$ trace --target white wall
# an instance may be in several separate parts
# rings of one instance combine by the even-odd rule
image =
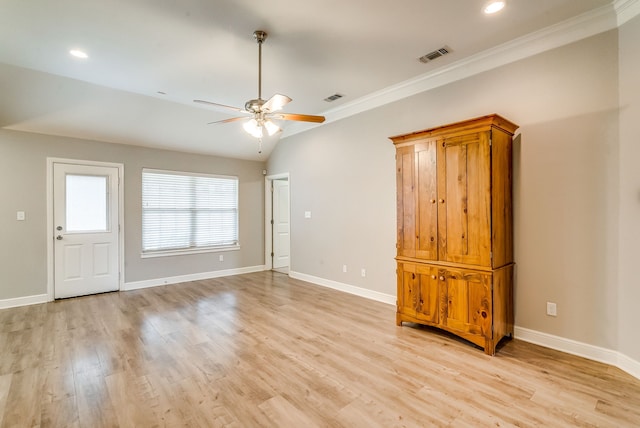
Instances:
[[[518,326],[610,349],[617,349],[618,315],[617,259],[618,237],[618,82],[617,29],[556,49],[285,139],[279,143],[267,164],[269,174],[291,172],[292,236],[292,271],[395,295],[395,174],[394,147],[387,137],[497,112],[520,125],[521,138],[517,142],[514,153],[515,241],[516,276],[515,317]],[[548,317],[545,313],[547,300],[558,304],[558,317]],[[312,220],[303,219],[304,210],[312,210]],[[359,276],[360,267],[366,267],[368,275],[364,279]],[[350,267],[346,275],[340,270],[344,263]]]
[[[619,252],[619,331],[620,351],[627,356],[640,362],[640,333],[638,327],[640,323],[640,77],[640,17],[636,17],[621,27],[619,31],[620,37],[620,167],[619,175],[620,181]]]
[[[265,163],[176,152],[12,131],[0,130],[0,228],[4,242],[0,249],[0,300],[47,294],[46,189],[46,158],[52,157],[124,163],[125,282],[131,282],[264,265],[264,188],[262,171]],[[218,253],[213,253],[141,259],[141,171],[143,167],[239,176],[240,250],[226,252],[224,262],[218,262]],[[16,211],[26,211],[26,221],[16,221]]]

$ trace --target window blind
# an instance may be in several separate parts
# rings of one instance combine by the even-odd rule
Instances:
[[[143,252],[212,248],[238,245],[238,177],[206,175],[143,169],[142,176],[142,242]]]

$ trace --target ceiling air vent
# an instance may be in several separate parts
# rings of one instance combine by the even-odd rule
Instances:
[[[328,102],[332,102],[339,99],[343,97],[343,95],[337,93],[335,94],[330,96],[324,99],[324,101]]]
[[[420,62],[425,63],[427,63],[451,52],[451,49],[446,46],[426,54],[419,58],[418,58]]]

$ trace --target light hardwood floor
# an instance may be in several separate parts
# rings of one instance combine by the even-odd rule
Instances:
[[[515,340],[504,343],[494,358],[455,337],[422,327],[395,327],[395,307],[294,280],[278,273],[264,272],[120,293],[110,293],[0,311],[0,427],[91,427],[110,426],[133,427],[229,426],[236,427],[386,427],[587,426],[626,427],[640,426],[640,381],[615,368]]]

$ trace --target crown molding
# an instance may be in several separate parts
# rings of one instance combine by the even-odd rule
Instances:
[[[284,129],[282,139],[333,122],[451,83],[546,51],[563,46],[618,27],[636,16],[640,15],[640,0],[617,0],[610,4],[593,10],[556,24],[455,62],[419,76],[372,93],[324,112],[326,119],[324,123],[311,126],[304,124],[293,124]]]
[[[640,1],[636,0],[616,0],[614,3],[614,7],[617,18],[617,26],[619,27],[640,14]]]

